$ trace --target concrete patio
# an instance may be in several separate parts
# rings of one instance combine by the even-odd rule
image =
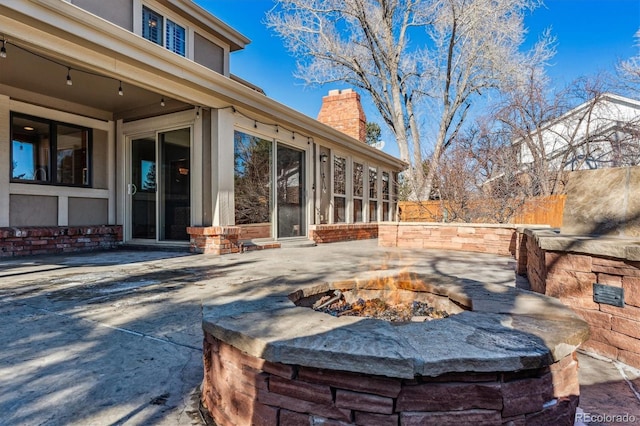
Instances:
[[[379,248],[374,240],[305,247],[284,244],[282,249],[250,252],[222,257],[158,251],[116,251],[78,255],[0,260],[0,314],[2,318],[0,360],[0,424],[13,425],[90,425],[139,424],[170,425],[201,425],[203,421],[198,409],[199,387],[202,377],[202,334],[201,325],[203,305],[215,304],[215,300],[241,298],[248,300],[269,297],[270,289],[256,284],[266,278],[275,278],[279,286],[295,289],[303,285],[351,278],[364,272],[409,269],[421,273],[433,273],[511,286],[527,286],[515,273],[511,258],[471,253]],[[580,358],[581,392],[580,407],[593,424],[612,424],[604,416],[632,415],[640,424],[640,372],[620,364],[582,354]]]

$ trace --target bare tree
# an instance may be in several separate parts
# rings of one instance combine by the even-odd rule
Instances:
[[[476,119],[473,126],[469,126],[458,135],[447,153],[437,175],[437,191],[442,200],[442,208],[446,207],[449,220],[506,222],[525,206],[532,197],[554,195],[563,191],[567,171],[588,168],[630,166],[640,164],[640,102],[609,93],[605,89],[610,81],[610,77],[601,75],[577,81],[559,92],[548,91],[547,80],[540,67],[532,67],[493,108],[488,108],[489,113]]]
[[[492,91],[501,89],[505,82],[518,75],[522,63],[530,58],[519,51],[524,35],[523,17],[526,11],[538,7],[540,0],[280,0],[267,17],[267,24],[283,38],[288,48],[298,59],[298,76],[309,84],[346,83],[362,89],[371,97],[383,120],[394,134],[401,158],[410,164],[409,177],[414,198],[429,196],[442,154],[463,126],[473,102]],[[423,154],[426,150],[431,152],[430,166],[423,170]]]
[[[598,76],[577,81],[566,89],[549,96],[544,95],[541,83],[532,78],[525,92],[516,90],[496,115],[504,130],[510,134],[520,155],[520,173],[528,175],[531,195],[551,195],[562,191],[563,177],[567,171],[591,168],[630,166],[640,164],[640,103],[609,93],[605,90],[609,77]]]
[[[558,118],[568,110],[565,92],[553,94],[548,89],[548,79],[542,68],[536,64],[531,64],[505,93],[501,100],[496,104],[492,113],[494,122],[492,131],[505,145],[502,149],[512,151],[511,145],[515,145],[515,149],[519,152],[520,161],[503,163],[504,167],[488,178],[494,180],[504,180],[503,177],[526,172],[529,176],[527,188],[525,192],[529,195],[549,195],[555,192],[556,179],[551,179],[550,174],[556,172],[551,166],[551,152],[554,148],[545,141],[545,130],[548,125]],[[526,158],[527,170],[523,169],[522,158],[523,151]]]
[[[638,54],[626,60],[622,61],[618,64],[618,70],[622,80],[626,82],[636,90],[636,91],[640,91],[640,52]],[[636,46],[640,49],[640,30],[638,30],[635,35],[636,42]]]
[[[476,120],[475,125],[462,132],[443,156],[443,161],[434,184],[441,199],[441,210],[447,213],[440,219],[448,221],[507,223],[526,202],[529,196],[526,177],[518,172],[517,154],[510,146],[510,141],[505,133],[497,132],[492,126],[494,117],[483,117]]]

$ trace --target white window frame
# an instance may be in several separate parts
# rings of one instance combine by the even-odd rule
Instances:
[[[371,223],[372,222],[378,222],[380,214],[380,177],[381,169],[378,165],[372,164],[367,164],[366,168],[367,172],[367,206],[366,210],[367,214],[367,221]],[[375,169],[376,173],[375,184],[375,197],[371,197],[371,189],[370,185],[371,179],[370,177],[371,173],[371,169]],[[371,218],[371,211],[370,204],[372,201],[376,201],[375,218]]]
[[[331,207],[331,223],[350,223],[349,206],[348,200],[349,198],[349,169],[350,171],[349,162],[349,158],[348,156],[338,152],[333,152],[331,156],[332,161],[331,164],[331,192],[332,196],[330,205]],[[335,193],[335,164],[336,158],[344,159],[344,180],[345,178],[344,187],[344,194]],[[343,198],[344,200],[344,222],[335,222],[335,201],[336,197]]]
[[[357,158],[353,158],[353,165],[351,174],[352,188],[351,195],[353,200],[352,217],[354,223],[365,223],[367,220],[365,205],[366,207],[365,201],[367,197],[367,180],[368,180],[365,176],[365,171],[368,170],[368,166],[366,162]],[[356,163],[363,167],[362,186],[362,195],[358,196],[354,193],[355,189],[355,177],[354,175],[356,167],[355,166]],[[361,222],[356,222],[355,200],[361,200]]]
[[[392,172],[387,169],[381,169],[379,183],[380,181],[380,197],[381,211],[380,220],[384,222],[384,203],[387,203],[387,221],[391,221],[393,216],[392,213],[393,204],[392,187]],[[386,200],[384,197],[384,190],[383,186],[384,182],[383,174],[387,175],[388,197]]]

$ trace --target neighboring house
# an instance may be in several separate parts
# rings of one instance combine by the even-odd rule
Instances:
[[[529,134],[525,140],[517,141],[514,145],[519,148],[521,164],[527,165],[543,159],[549,169],[556,170],[568,170],[595,169],[609,167],[634,166],[640,164],[640,101],[609,93],[605,93],[588,101],[566,113],[548,125]]]
[[[117,229],[118,239],[128,244],[187,245],[197,234],[220,237],[214,252],[235,252],[238,235],[275,241],[311,236],[312,227],[328,224],[381,221],[395,218],[396,176],[406,164],[359,141],[360,130],[347,134],[278,103],[251,84],[229,74],[230,53],[245,48],[249,40],[189,0],[19,0],[0,4],[0,34],[3,38],[0,59],[0,228],[5,227],[2,251],[16,254],[19,237],[31,235],[24,227],[46,227],[49,236],[66,235],[68,227],[81,227],[72,232],[96,233],[96,227]],[[356,92],[332,92],[325,100],[360,101]],[[61,244],[57,246],[58,251],[75,249]],[[24,230],[11,233],[7,227]],[[55,237],[50,251],[56,251]]]

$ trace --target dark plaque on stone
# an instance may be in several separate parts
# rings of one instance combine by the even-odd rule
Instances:
[[[618,287],[594,283],[593,286],[593,298],[594,302],[606,304],[618,307],[624,307],[624,292],[622,287]]]

